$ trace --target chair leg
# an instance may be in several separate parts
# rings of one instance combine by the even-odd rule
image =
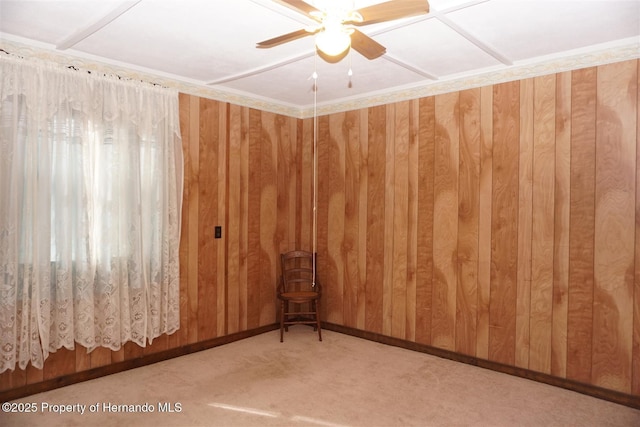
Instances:
[[[283,312],[283,318],[288,316],[289,310],[290,310],[289,303],[288,301],[283,301],[284,305],[284,306]],[[288,325],[286,324],[285,323],[284,328],[285,332],[288,332]],[[287,313],[287,315],[284,314],[285,313]]]
[[[319,301],[314,301],[315,312],[317,328],[319,339],[319,341],[322,341],[321,330],[320,319],[319,315],[320,311],[320,305]]]
[[[280,342],[283,342],[284,322],[285,310],[285,302],[283,301],[281,301],[280,314]]]

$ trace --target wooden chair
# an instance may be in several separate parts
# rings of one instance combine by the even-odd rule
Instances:
[[[313,325],[318,334],[319,341],[322,341],[319,311],[321,292],[321,285],[314,278],[316,255],[310,252],[297,250],[281,254],[281,275],[277,294],[280,301],[280,342],[283,342],[284,331],[288,331],[288,325],[301,324]],[[293,306],[303,311],[291,311],[290,306]]]

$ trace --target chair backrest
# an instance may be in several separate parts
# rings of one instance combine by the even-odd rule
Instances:
[[[281,254],[281,292],[304,291],[314,290],[319,292],[319,286],[315,286],[314,273],[315,254],[308,251],[297,250]]]

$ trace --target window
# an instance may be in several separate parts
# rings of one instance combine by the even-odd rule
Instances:
[[[182,190],[182,158],[179,126],[177,93],[141,83],[123,82],[114,79],[12,59],[0,60],[0,203],[0,286],[3,290],[0,306],[0,371],[29,364],[41,367],[48,354],[62,347],[73,348],[76,342],[90,349],[103,346],[116,350],[128,340],[143,346],[162,333],[172,333],[179,328],[179,274],[178,255]]]

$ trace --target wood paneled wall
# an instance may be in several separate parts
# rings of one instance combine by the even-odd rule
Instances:
[[[640,109],[638,105],[638,61],[624,62],[318,117],[318,270],[325,290],[323,312],[326,321],[640,396]],[[1,391],[274,323],[276,319],[275,287],[279,252],[295,248],[312,249],[313,187],[313,119],[302,120],[182,94],[180,108],[185,160],[185,180],[181,250],[181,330],[170,336],[162,336],[144,350],[130,343],[117,353],[100,348],[88,355],[83,348],[51,354],[43,370],[18,370],[0,375]],[[222,239],[214,239],[214,226],[222,225]]]
[[[185,187],[181,249],[182,321],[181,333],[188,344],[274,323],[276,318],[275,303],[275,279],[279,263],[278,252],[294,248],[301,237],[302,224],[297,221],[301,188],[298,143],[301,137],[297,119],[188,95],[181,95],[180,102],[185,162]],[[214,239],[215,226],[222,226],[222,239]]]
[[[319,118],[319,271],[326,290],[324,318],[329,322],[394,337],[631,394],[640,395],[640,169],[638,81],[638,61],[634,60],[325,116]]]

